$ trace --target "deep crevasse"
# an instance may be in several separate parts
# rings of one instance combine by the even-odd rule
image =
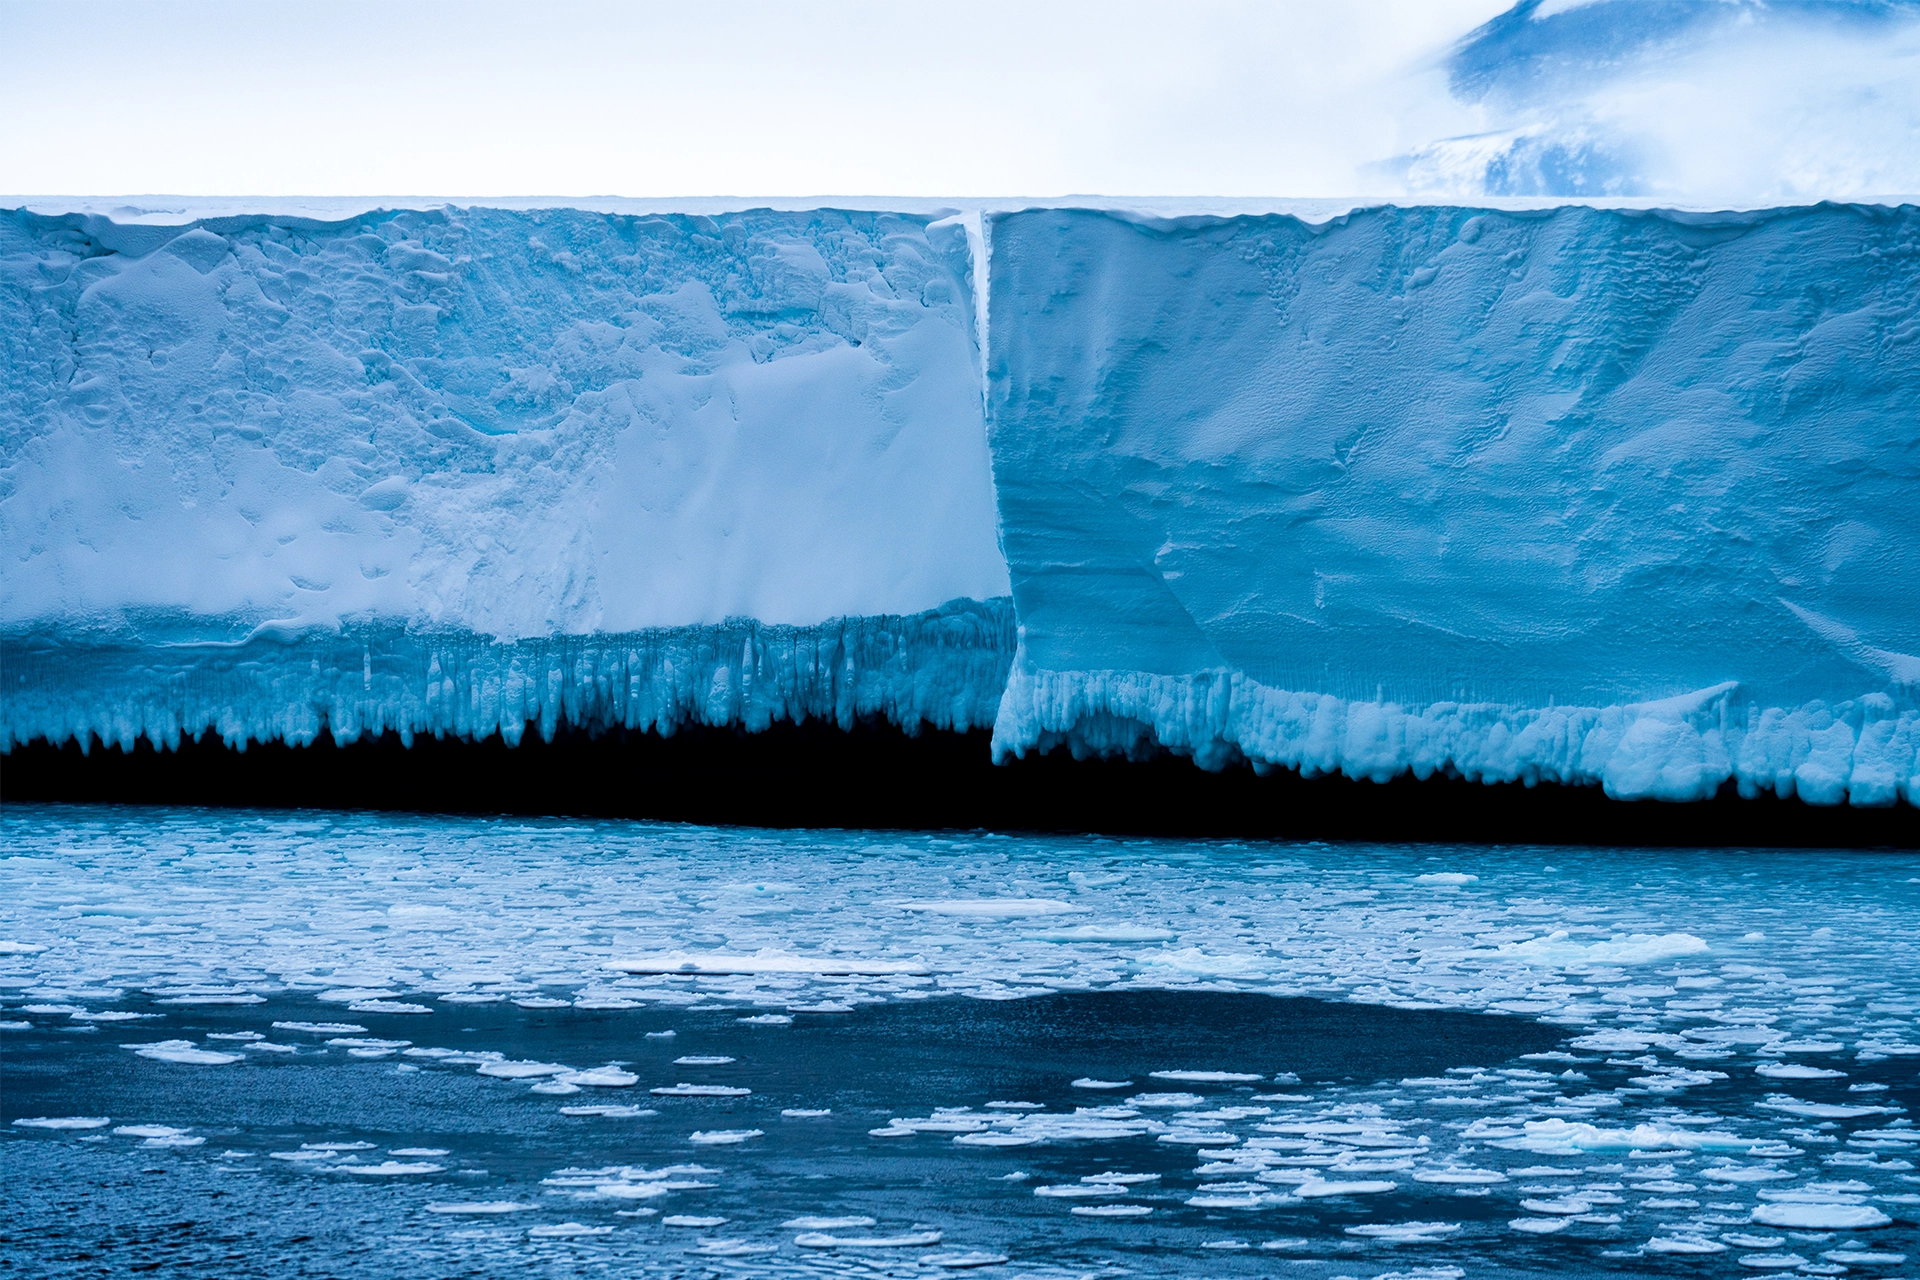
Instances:
[[[1181,750],[1210,768],[1235,760],[1382,779],[1403,771],[1604,784],[1616,796],[1701,797],[1728,779],[1826,804],[1920,798],[1920,316],[1920,219],[1910,207],[1690,215],[1572,207],[1362,209],[1316,222],[1286,216],[1164,219],[1063,209],[985,215],[990,274],[963,217],[827,211],[677,215],[445,209],[366,214],[333,224],[259,214],[166,228],[17,213],[0,228],[0,316],[11,377],[0,411],[0,640],[5,692],[0,751],[36,737],[168,742],[208,729],[232,741],[387,731],[481,736],[570,723],[646,727],[880,715],[909,727],[994,725],[996,752]]]

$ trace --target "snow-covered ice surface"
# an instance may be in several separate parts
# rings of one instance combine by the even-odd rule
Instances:
[[[994,730],[1001,754],[1061,743],[1096,753],[1169,746],[1210,764],[1236,759],[1375,779],[1446,769],[1489,780],[1601,782],[1613,796],[1699,799],[1728,781],[1820,803],[1888,804],[1920,796],[1920,321],[1920,208],[1826,205],[1717,215],[1573,207],[1523,212],[1444,208],[1362,210],[1317,226],[1292,217],[1166,220],[1103,211],[1036,210],[989,216],[988,419],[1021,645]]]
[[[10,670],[0,748],[37,736],[165,743],[210,729],[232,740],[312,737],[323,720],[342,738],[385,729],[481,736],[563,716],[647,728],[707,717],[759,727],[769,718],[882,713],[907,726],[982,724],[1004,683],[1003,607],[1007,589],[984,439],[968,228],[952,217],[853,211],[628,214],[437,207],[318,219],[255,212],[173,226],[13,211],[0,220],[0,334],[10,375],[0,396],[0,626]],[[927,613],[953,601],[967,621]]]
[[[1749,853],[1300,845],[720,829],[648,825],[13,807],[1,818],[0,1003],[6,1038],[7,1247],[41,1275],[79,1274],[75,1253],[251,1274],[294,1257],[311,1274],[682,1272],[692,1258],[743,1257],[757,1274],[927,1273],[943,1258],[996,1258],[1013,1274],[1267,1274],[1278,1257],[1301,1276],[1569,1274],[1737,1275],[1781,1265],[1807,1274],[1896,1275],[1920,1250],[1920,934],[1920,859],[1909,853]],[[928,911],[941,903],[1063,903],[1065,912]],[[704,971],[623,961],[728,956]],[[58,1249],[17,1223],[56,1220],[67,1233]],[[157,1014],[130,1034],[105,1011]]]

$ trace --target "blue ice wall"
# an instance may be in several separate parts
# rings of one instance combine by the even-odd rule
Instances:
[[[382,731],[518,737],[528,722],[656,727],[880,714],[908,726],[964,727],[991,719],[1010,653],[1006,588],[983,429],[971,257],[964,225],[935,215],[825,210],[697,215],[435,208],[367,213],[333,222],[252,213],[177,226],[125,225],[97,216],[0,215],[0,547],[0,664],[6,676],[0,747],[35,738],[169,743],[210,731],[236,742]]]
[[[988,418],[1021,644],[995,729],[1002,754],[1058,743],[1095,753],[1171,746],[1210,764],[1236,759],[1377,778],[1446,768],[1480,778],[1601,782],[1617,795],[1698,798],[1728,779],[1824,802],[1884,803],[1915,790],[1920,638],[1920,209],[1835,207],[1701,217],[1568,206],[1534,213],[1428,208],[1362,210],[1317,226],[1286,217],[1160,221],[1104,212],[1040,210],[992,218]]]

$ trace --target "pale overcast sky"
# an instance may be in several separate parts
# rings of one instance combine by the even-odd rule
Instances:
[[[1914,133],[1920,124],[1920,22],[1835,35],[1820,49],[1776,22],[1756,53],[1721,33],[1677,35],[1632,76],[1569,83],[1476,99],[1450,84],[1447,58],[1459,40],[1510,8],[1510,0],[1322,0],[1312,3],[970,1],[944,5],[848,0],[676,3],[335,0],[331,3],[0,0],[0,79],[9,89],[0,136],[0,189],[15,194],[483,195],[1199,195],[1296,196],[1544,189],[1570,181],[1626,194],[1673,194],[1694,176],[1726,195],[1847,194],[1920,188]],[[1578,10],[1625,14],[1602,34],[1613,43],[1632,20],[1633,0],[1546,0],[1518,36],[1593,40]],[[1495,58],[1526,53],[1505,34],[1488,46]],[[1740,0],[1708,0],[1715,14],[1747,10]]]

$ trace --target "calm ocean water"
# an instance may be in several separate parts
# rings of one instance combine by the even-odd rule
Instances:
[[[1920,1274],[1920,929],[1920,858],[1912,853],[1687,851],[1290,844],[694,828],[648,824],[11,806],[0,818],[1,1271],[24,1275],[358,1276],[896,1274],[1394,1276]]]

